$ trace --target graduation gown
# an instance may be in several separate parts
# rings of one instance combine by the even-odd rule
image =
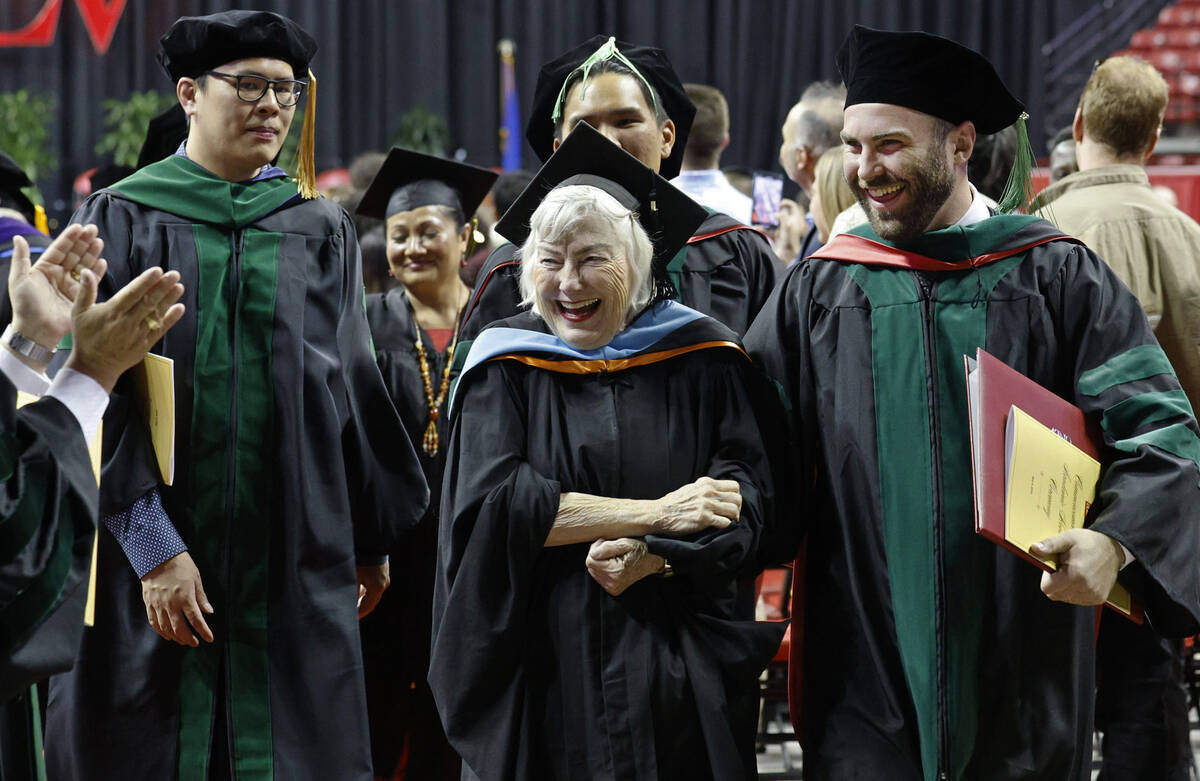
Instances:
[[[738,578],[751,569],[759,535],[772,510],[773,492],[762,430],[778,422],[755,414],[761,392],[732,331],[672,301],[649,309],[605,348],[580,353],[551,335],[543,322],[527,312],[496,324],[476,340],[454,394],[442,513],[430,680],[448,736],[464,761],[464,776],[485,779],[734,779],[755,777],[754,735],[758,698],[757,676],[779,645],[783,626],[757,623]],[[704,475],[739,481],[744,504],[738,524],[680,539],[646,536],[650,552],[669,559],[676,576],[644,578],[618,597],[608,595],[585,570],[588,543],[544,548],[563,491],[623,498],[657,498]]]
[[[83,434],[75,417],[58,399],[47,398],[16,410],[16,388],[0,374],[0,479],[4,480],[0,501],[0,738],[0,780],[19,781],[34,778],[38,761],[34,719],[41,720],[36,701],[31,698],[29,685],[70,667],[80,643],[95,527],[97,486]]]
[[[431,610],[438,535],[437,513],[448,441],[448,397],[436,422],[439,438],[439,454],[430,458],[421,445],[429,421],[427,401],[414,338],[415,320],[403,286],[366,297],[366,308],[377,364],[408,436],[416,452],[430,490],[430,504],[418,527],[404,533],[390,552],[392,584],[374,611],[361,621],[368,703],[377,776],[390,777],[404,749],[404,737],[409,736],[406,768],[411,777],[438,778],[436,767],[455,762],[443,733],[426,680],[429,661]],[[427,331],[420,329],[434,394],[438,391],[449,352],[437,352]]]
[[[76,668],[51,682],[47,735],[54,778],[204,779],[211,744],[229,739],[237,779],[369,779],[371,775],[357,615],[355,564],[377,562],[425,510],[428,490],[371,354],[355,231],[345,212],[324,199],[302,200],[284,176],[245,183],[224,182],[182,156],[172,156],[85,200],[73,220],[98,224],[110,265],[102,289],[109,295],[152,264],[180,271],[187,313],[154,349],[175,361],[175,484],[163,486],[130,385],[118,385],[106,417],[101,512],[122,511],[152,488],[160,490],[164,508],[195,560],[215,613],[207,618],[216,641],[191,650],[162,639],[148,626],[138,577],[112,535],[101,534],[96,627],[87,630]],[[212,735],[218,706],[229,735]]]
[[[747,335],[747,347],[784,388],[791,407],[797,482],[804,502],[791,512],[807,530],[806,562],[797,596],[792,666],[793,717],[804,746],[805,779],[887,778],[899,781],[1046,779],[1084,781],[1090,777],[1096,610],[1050,601],[1039,591],[1040,571],[975,534],[963,357],[980,347],[1081,408],[1104,430],[1104,470],[1089,525],[1124,544],[1137,559],[1119,574],[1161,633],[1180,635],[1196,633],[1200,611],[1200,446],[1195,418],[1135,299],[1096,255],[1036,217],[1010,216],[924,234],[901,253],[876,239],[867,225],[839,238],[790,271]]]
[[[777,260],[765,239],[758,231],[722,213],[712,211],[685,246],[668,264],[668,272],[677,291],[679,302],[715,319],[740,335],[744,334],[775,285]],[[516,246],[507,243],[496,249],[479,270],[471,301],[465,314],[460,338],[466,342],[472,340],[490,323],[516,314],[519,310],[519,260],[514,257]]]

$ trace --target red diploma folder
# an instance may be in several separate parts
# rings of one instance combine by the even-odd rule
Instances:
[[[1093,458],[1102,463],[1098,443],[1103,441],[1097,428],[1088,422],[1082,410],[1033,381],[980,348],[974,358],[964,356],[967,379],[976,533],[1049,572],[1052,568],[1022,548],[1009,542],[1006,533],[1006,424],[1012,407],[1018,407]],[[1141,607],[1134,602],[1128,612],[1110,602],[1108,606],[1140,624],[1143,619]]]

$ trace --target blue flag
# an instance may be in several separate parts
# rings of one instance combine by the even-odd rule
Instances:
[[[522,168],[522,143],[520,110],[515,75],[514,45],[510,39],[500,40],[498,47],[500,55],[500,91],[501,121],[499,129],[501,166],[504,170],[514,170]]]

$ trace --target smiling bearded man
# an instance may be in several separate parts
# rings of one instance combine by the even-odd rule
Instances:
[[[159,59],[173,81],[190,129],[179,152],[90,197],[72,219],[98,224],[110,267],[104,286],[110,293],[148,266],[178,269],[186,286],[186,316],[156,349],[174,361],[175,478],[159,473],[130,376],[119,382],[106,419],[96,626],[87,630],[75,670],[51,681],[47,733],[47,766],[55,779],[370,779],[372,775],[357,619],[375,605],[388,583],[386,555],[400,530],[421,518],[428,496],[420,467],[385,389],[370,347],[355,230],[345,211],[318,196],[312,184],[313,78],[307,67],[317,45],[297,24],[271,12],[234,11],[178,20],[162,39]],[[307,94],[298,185],[274,164],[300,99]]]
[[[953,126],[949,122],[933,117],[915,118],[919,125],[923,118],[932,126],[929,133],[932,140],[924,157],[895,172],[881,173],[869,180],[859,177],[857,170],[846,174],[852,193],[866,212],[872,228],[881,238],[894,243],[902,243],[922,233],[954,191],[954,173],[947,164],[943,150]],[[905,205],[895,205],[899,200]]]
[[[1084,781],[1090,777],[1096,611],[1117,579],[1139,598],[1157,632],[1185,636],[1200,629],[1200,442],[1196,420],[1137,302],[1099,257],[1040,218],[992,213],[966,178],[976,132],[992,133],[1014,123],[1023,139],[1023,111],[983,56],[941,37],[853,28],[837,58],[848,89],[843,128],[844,170],[871,222],[839,236],[787,273],[746,336],[747,347],[777,381],[790,403],[798,504],[780,512],[808,534],[793,611],[792,714],[803,740],[805,779],[887,778],[896,781]],[[1035,554],[1057,557],[1059,570],[1048,575],[975,534],[964,361],[980,347],[1083,409],[1104,430],[1103,471],[1087,528],[1068,531],[1032,546]],[[1019,165],[1002,207],[1021,206],[1027,168]]]

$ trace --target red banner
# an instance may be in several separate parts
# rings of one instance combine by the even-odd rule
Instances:
[[[47,0],[44,6],[31,22],[21,29],[14,31],[0,31],[0,47],[41,47],[48,46],[53,42],[61,10],[62,0]]]
[[[88,34],[97,53],[102,55],[107,52],[117,25],[126,5],[125,0],[75,0]],[[58,22],[62,8],[63,0],[46,0],[33,20],[23,27],[14,31],[0,31],[0,47],[44,47],[52,44],[56,34]]]

